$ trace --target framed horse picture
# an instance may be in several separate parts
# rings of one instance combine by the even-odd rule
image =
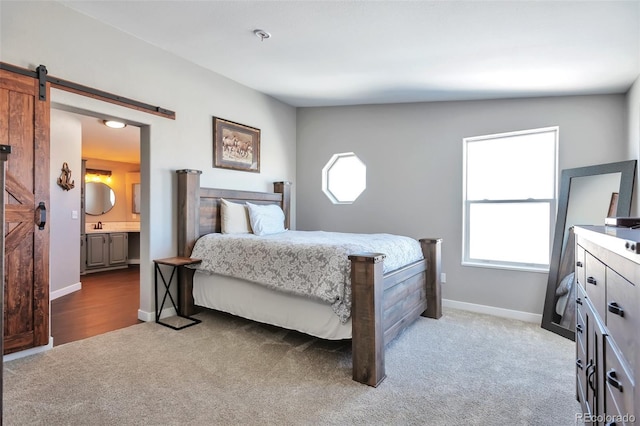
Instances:
[[[213,137],[214,167],[253,172],[260,173],[260,129],[216,117],[213,117]]]

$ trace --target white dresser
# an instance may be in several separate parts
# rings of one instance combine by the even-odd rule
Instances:
[[[635,385],[636,377],[640,377],[640,349],[637,344],[640,333],[640,311],[637,285],[640,281],[640,230],[599,226],[576,226],[575,230],[576,240],[576,370],[577,398],[582,405],[583,419],[586,424],[616,425],[633,424],[637,418],[636,411],[640,405],[638,392]]]

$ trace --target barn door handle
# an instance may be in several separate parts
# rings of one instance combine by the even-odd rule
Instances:
[[[45,228],[46,220],[46,208],[44,202],[40,202],[37,208],[36,215],[36,223],[38,226],[41,231]]]

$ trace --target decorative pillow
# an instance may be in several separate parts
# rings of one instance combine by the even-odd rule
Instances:
[[[252,232],[249,217],[247,206],[229,201],[221,198],[221,231],[225,234],[244,234]]]
[[[283,211],[279,206],[274,204],[266,205],[257,205],[247,202],[251,226],[255,235],[267,235],[281,233],[286,231],[284,226],[285,216]]]

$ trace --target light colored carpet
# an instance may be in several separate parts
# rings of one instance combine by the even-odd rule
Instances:
[[[421,318],[389,345],[386,357],[387,377],[377,389],[351,381],[350,342],[328,342],[214,312],[204,312],[197,315],[204,323],[177,332],[153,323],[144,323],[84,340],[58,346],[48,352],[4,363],[4,425],[19,425],[317,425],[572,425],[579,407],[575,399],[574,343],[544,330],[537,325],[454,310],[446,310],[440,321]]]

